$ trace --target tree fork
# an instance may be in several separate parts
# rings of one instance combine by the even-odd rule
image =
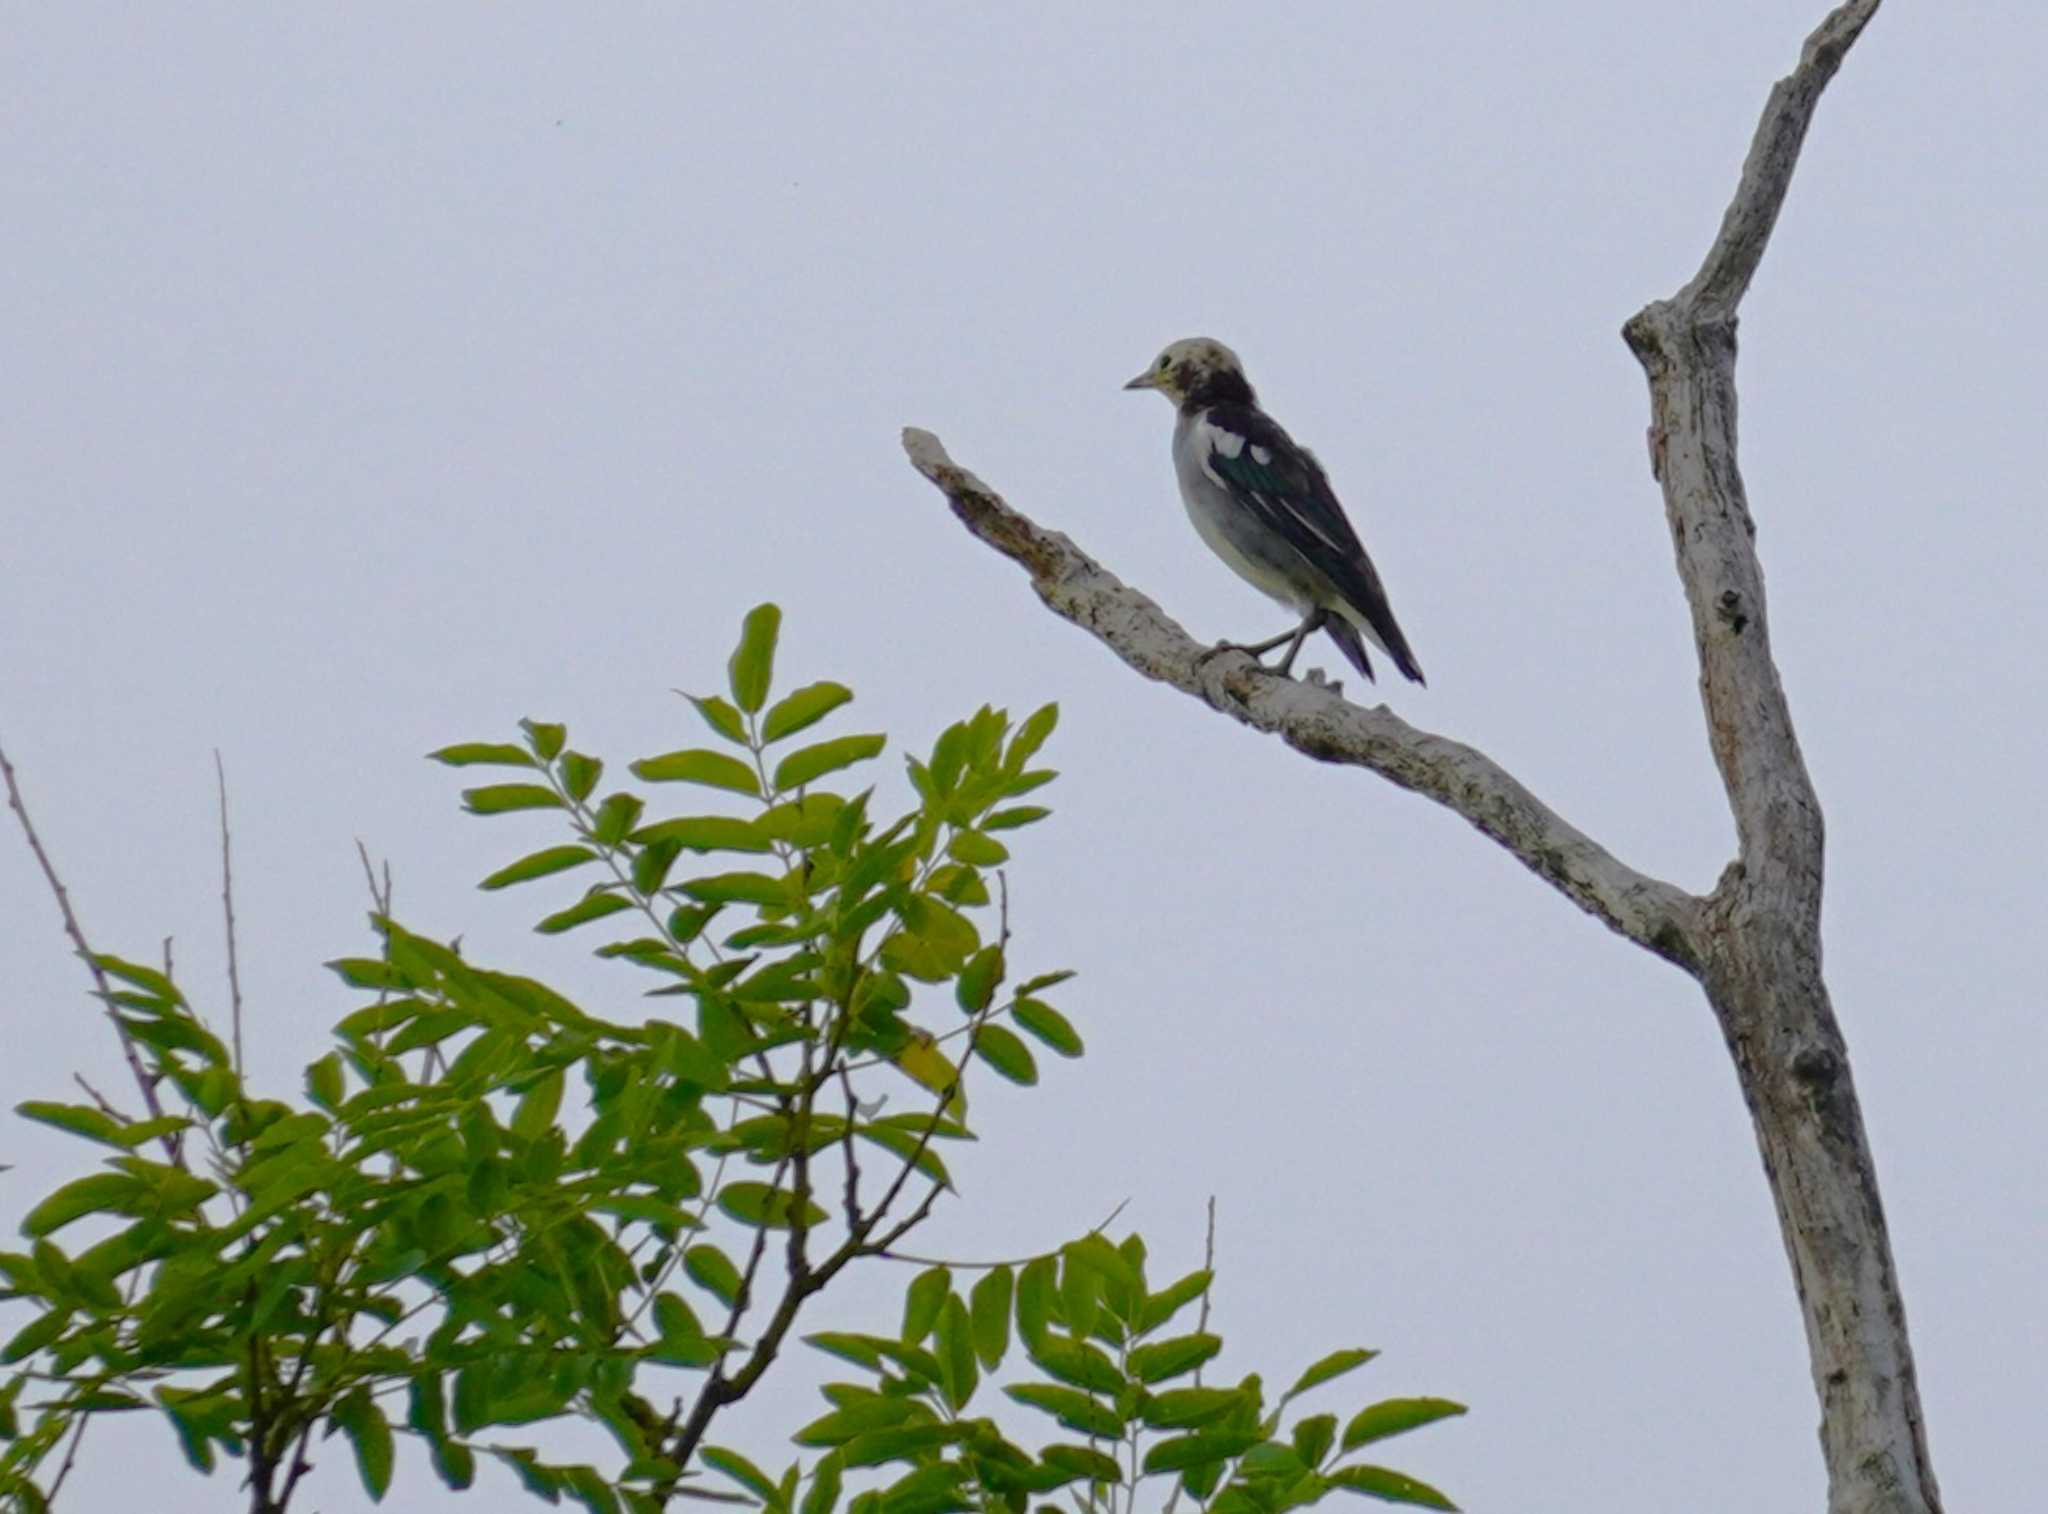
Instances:
[[[1663,498],[1694,629],[1708,738],[1735,822],[1738,856],[1706,899],[1635,871],[1564,820],[1482,752],[1408,725],[1386,709],[1351,706],[1333,688],[1269,677],[1240,652],[1213,656],[1141,593],[1121,583],[1065,536],[1035,524],[952,459],[929,432],[905,430],[905,450],[971,533],[1024,568],[1049,609],[1093,634],[1141,675],[1167,683],[1315,759],[1364,767],[1459,814],[1585,911],[1698,979],[1720,1024],[1752,1119],[1792,1268],[1820,1407],[1829,1514],[1939,1514],[1900,1290],[1844,1041],[1822,977],[1820,931],[1825,828],[1770,648],[1764,583],[1736,449],[1736,313],[1781,209],[1815,106],[1881,0],[1853,0],[1834,9],[1806,41],[1798,66],[1772,89],[1723,223],[1694,278],[1671,299],[1652,303],[1625,325],[1623,336],[1646,370],[1651,404],[1650,463]]]

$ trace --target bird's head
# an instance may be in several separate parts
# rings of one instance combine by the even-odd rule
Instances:
[[[1123,386],[1128,390],[1155,389],[1177,406],[1227,400],[1252,404],[1253,397],[1237,355],[1221,343],[1209,338],[1189,338],[1171,343],[1144,372]]]

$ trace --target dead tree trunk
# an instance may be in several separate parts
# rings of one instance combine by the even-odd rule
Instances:
[[[1319,760],[1365,767],[1458,813],[1599,920],[1696,977],[1723,1030],[1754,1125],[1794,1275],[1820,1407],[1831,1514],[1939,1514],[1906,1326],[1875,1175],[1844,1045],[1821,972],[1822,818],[1771,653],[1764,587],[1736,450],[1736,313],[1783,202],[1815,104],[1881,0],[1853,0],[1836,8],[1806,42],[1798,67],[1772,90],[1725,220],[1697,275],[1671,299],[1650,304],[1623,332],[1649,377],[1650,450],[1695,631],[1709,739],[1736,823],[1738,855],[1706,898],[1634,871],[1557,815],[1481,752],[1408,725],[1383,707],[1366,710],[1317,685],[1271,677],[1240,652],[1216,656],[1068,540],[1012,510],[923,431],[904,433],[912,464],[942,490],[970,532],[1023,566],[1047,606],[1095,635],[1142,675],[1167,683]]]

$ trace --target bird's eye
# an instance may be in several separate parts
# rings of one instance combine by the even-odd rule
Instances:
[[[1157,368],[1162,372],[1166,370],[1170,367],[1170,356],[1166,355],[1162,355],[1157,364]]]

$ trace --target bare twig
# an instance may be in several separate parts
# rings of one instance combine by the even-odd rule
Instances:
[[[217,748],[214,753],[216,768],[221,841],[222,901],[224,911],[228,976],[231,995],[232,1045],[236,1077],[239,1081],[245,1074],[243,1046],[243,1000],[238,968],[238,942],[234,907],[229,812],[223,760]]]
[[[1033,1262],[1059,1256],[1060,1247],[1050,1251],[1023,1257],[981,1261],[923,1256],[891,1250],[876,1250],[870,1253],[880,1259],[925,1267],[940,1266],[963,1270],[992,1270],[1002,1267],[1023,1267]],[[1101,1235],[1121,1214],[1131,1201],[1127,1198],[1118,1203],[1106,1217],[1088,1230],[1087,1235]]]
[[[115,1007],[112,984],[89,945],[70,902],[69,895],[45,849],[29,815],[13,766],[0,746],[0,777],[4,777],[9,803],[59,907],[64,929],[80,959],[85,963],[97,987],[97,995],[117,1035],[124,1056],[152,1118],[161,1118],[165,1113],[154,1084],[143,1065],[135,1045]],[[174,1131],[162,1136],[161,1143],[172,1163],[183,1166],[181,1146]]]
[[[116,1120],[126,1122],[129,1117],[119,1110],[82,1075],[74,1072],[73,1080],[93,1101],[100,1110]]]
[[[80,1412],[76,1417],[63,1460],[44,1497],[44,1506],[54,1506],[59,1492],[73,1469],[82,1440],[93,1417],[90,1413]]]

